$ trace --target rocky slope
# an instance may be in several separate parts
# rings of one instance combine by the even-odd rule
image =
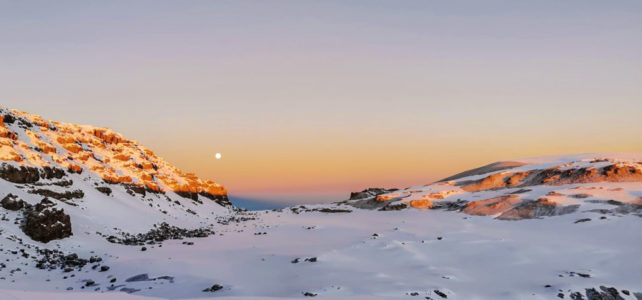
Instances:
[[[582,207],[603,213],[631,213],[642,217],[642,155],[626,154],[586,154],[566,156],[545,157],[495,163],[458,174],[432,184],[391,191],[370,189],[360,193],[353,193],[352,198],[344,203],[361,208],[376,208],[382,210],[398,210],[407,208],[456,210],[471,215],[487,215],[502,219],[511,220],[542,217],[572,213]]]
[[[124,231],[143,231],[163,222],[188,227],[195,227],[211,223],[211,219],[233,212],[235,208],[230,204],[224,187],[210,180],[199,179],[195,174],[183,172],[156,155],[149,149],[109,129],[45,120],[39,116],[2,108],[0,112],[0,194],[5,218],[13,217],[18,218],[15,222],[27,236],[36,241],[45,242],[78,234],[79,227],[108,234],[116,232],[113,228],[120,228]]]

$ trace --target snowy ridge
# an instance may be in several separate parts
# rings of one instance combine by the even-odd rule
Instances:
[[[44,120],[39,116],[13,110],[0,109],[0,160],[6,164],[21,166],[42,167],[48,166],[61,168],[76,173],[89,172],[111,183],[126,183],[155,192],[201,193],[216,198],[222,198],[227,194],[224,187],[210,180],[203,180],[191,173],[185,173],[165,161],[146,148],[135,141],[126,139],[120,134],[106,128]]]
[[[522,219],[556,215],[574,212],[582,206],[595,208],[606,202],[622,211],[628,210],[635,214],[642,203],[642,154],[583,154],[581,155],[551,156],[495,163],[455,175],[436,183],[383,193],[371,198],[354,200],[346,202],[358,207],[379,208],[385,210],[411,207],[421,209],[445,208],[475,215],[490,215],[502,219]]]

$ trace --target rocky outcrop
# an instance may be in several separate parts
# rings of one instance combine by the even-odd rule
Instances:
[[[494,215],[502,213],[509,210],[522,202],[519,196],[515,195],[508,195],[482,200],[469,202],[465,206],[461,211],[464,213],[472,215]]]
[[[68,237],[72,235],[72,230],[70,216],[65,213],[63,209],[57,209],[53,207],[54,205],[52,202],[45,198],[34,207],[29,207],[25,209],[25,220],[22,229],[25,234],[36,241],[46,243],[52,240],[60,239]]]
[[[71,173],[80,173],[87,171],[108,183],[128,185],[128,192],[145,196],[150,192],[158,193],[177,192],[182,196],[197,201],[199,195],[212,200],[224,206],[233,206],[228,200],[226,189],[215,181],[200,178],[192,173],[183,172],[157,156],[154,152],[110,129],[45,120],[42,117],[15,110],[0,109],[0,162],[8,162],[0,172],[0,178],[16,183],[35,183],[40,179],[64,175],[65,171]]]
[[[408,208],[408,205],[404,203],[391,203],[389,204],[388,204],[379,209],[381,211],[389,211],[402,210]]]
[[[542,169],[520,172],[509,172],[492,174],[475,181],[466,181],[457,183],[464,191],[471,192],[476,192],[504,188],[523,187],[539,185],[561,185],[585,183],[606,182],[642,182],[642,169],[633,165],[625,164],[613,164],[600,168],[593,167],[573,168],[566,169],[556,168]]]
[[[0,202],[0,205],[7,210],[16,211],[23,209],[25,206],[25,202],[22,200],[18,198],[18,196],[11,194],[9,194],[3,198]]]
[[[59,168],[49,167],[38,168],[36,167],[26,167],[24,166],[16,167],[12,165],[3,163],[0,169],[0,178],[15,183],[34,183],[42,179],[58,179],[62,178],[66,175],[64,170]]]
[[[374,188],[369,188],[359,192],[351,192],[349,200],[356,200],[370,198],[375,197],[379,195],[399,190],[397,189],[396,189]]]
[[[203,202],[199,199],[199,195],[216,202],[218,204],[225,207],[233,207],[235,206],[231,203],[226,195],[211,194],[206,192],[199,192],[201,193],[182,191],[175,191],[176,194],[184,198],[195,201],[196,202],[201,203]]]
[[[498,219],[509,220],[515,220],[535,218],[546,216],[562,215],[574,212],[579,208],[579,205],[571,205],[561,206],[556,203],[546,198],[541,198],[534,201],[525,201],[518,205],[506,211],[496,218]]]
[[[59,192],[54,191],[46,189],[35,189],[28,192],[30,193],[39,195],[52,198],[59,200],[67,200],[83,198],[84,197],[84,193],[82,190],[78,190]]]
[[[110,194],[111,196],[112,190],[112,189],[108,187],[102,186],[100,187],[96,187],[97,190],[102,193],[109,196]]]

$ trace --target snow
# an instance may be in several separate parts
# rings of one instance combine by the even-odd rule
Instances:
[[[580,205],[576,211],[559,215],[513,221],[496,219],[499,213],[488,216],[472,216],[459,211],[432,209],[428,205],[396,211],[358,209],[346,204],[312,205],[294,210],[239,212],[202,197],[200,203],[178,196],[173,188],[222,189],[218,184],[181,171],[154,155],[152,151],[132,141],[125,145],[99,146],[113,140],[125,141],[124,137],[107,129],[48,121],[25,113],[14,113],[36,123],[30,134],[15,124],[7,124],[7,128],[18,134],[18,143],[1,137],[0,158],[14,150],[24,156],[23,162],[3,161],[9,166],[56,166],[81,162],[82,174],[68,173],[63,179],[41,180],[37,184],[16,184],[0,179],[0,198],[10,193],[31,204],[37,204],[43,197],[29,192],[38,187],[57,192],[81,190],[85,197],[68,200],[78,206],[55,200],[55,207],[70,215],[73,236],[45,244],[31,240],[18,228],[23,212],[0,209],[0,263],[0,299],[253,299],[310,299],[304,293],[316,294],[316,298],[347,299],[442,299],[436,291],[446,294],[449,299],[552,299],[562,292],[568,300],[572,292],[603,286],[632,291],[625,299],[635,299],[634,292],[642,292],[642,261],[638,258],[642,245],[641,216],[642,182],[597,182],[502,188],[468,192],[461,188],[461,183],[494,174],[553,168],[567,170],[588,167],[600,168],[617,163],[638,168],[642,154],[591,154],[556,156],[514,160],[528,164],[508,169],[400,190],[380,197],[381,203],[409,203],[414,200],[426,200],[436,204],[461,200],[471,202],[512,195],[521,202],[545,198],[561,207]],[[152,244],[132,246],[110,243],[104,236],[146,232],[162,221],[183,228],[210,228],[216,233],[204,238],[189,238]],[[55,249],[81,257],[100,256],[103,261],[86,265],[81,271],[41,270],[35,267],[36,247]],[[120,173],[142,183],[148,180],[155,164],[154,181],[167,188],[166,193],[132,194],[125,185],[104,183],[103,176]],[[20,145],[50,144],[57,153],[45,154]],[[72,153],[64,148],[68,135],[83,146],[80,152]],[[125,280],[145,273],[153,280],[137,281]],[[352,211],[329,213],[313,211],[322,208]],[[111,188],[112,193],[106,196],[95,188],[104,186]],[[214,292],[202,291],[218,283],[224,288]],[[97,264],[110,267],[106,272],[91,268]],[[55,186],[62,180],[72,180],[71,186]],[[95,280],[96,286],[86,286],[86,280]],[[122,287],[136,292],[129,294],[121,292]],[[233,217],[247,220],[223,222]]]
[[[135,294],[163,298],[189,298],[210,296],[200,290],[217,283],[225,287],[214,296],[301,297],[303,292],[311,292],[323,297],[346,297],[370,295],[392,297],[404,297],[413,292],[436,299],[433,291],[437,289],[447,294],[449,299],[547,299],[556,296],[558,289],[580,291],[603,284],[633,291],[641,291],[642,264],[639,260],[639,250],[642,246],[642,235],[638,229],[640,217],[629,215],[615,216],[602,220],[594,213],[588,212],[516,222],[469,216],[457,212],[413,210],[390,212],[356,210],[347,214],[256,212],[257,220],[224,226],[219,224],[213,229],[220,234],[200,239],[187,239],[195,244],[189,247],[180,241],[168,241],[160,248],[152,246],[144,253],[136,247],[109,244],[103,240],[80,234],[74,243],[65,243],[73,249],[73,244],[89,247],[111,254],[105,263],[111,267],[110,272],[102,273],[92,272],[79,274],[77,279],[63,280],[59,271],[42,274],[30,269],[28,276],[14,275],[15,282],[0,281],[1,289],[37,291],[59,291],[73,285],[77,291],[80,279],[92,278],[103,287],[108,286],[106,276],[113,274],[121,285],[126,278],[145,272],[151,277],[167,275],[174,277],[174,283],[156,281],[127,283],[128,287],[142,289]],[[591,278],[570,276],[570,272],[587,273]],[[32,299],[30,294],[17,294],[18,299]],[[308,257],[318,257],[318,262],[303,262]],[[581,218],[593,218],[590,222],[574,223]],[[51,282],[33,283],[48,277]],[[292,264],[294,258],[301,258],[301,262]],[[257,232],[268,232],[264,235],[253,235]]]

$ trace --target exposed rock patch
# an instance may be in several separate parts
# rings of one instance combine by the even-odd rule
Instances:
[[[125,233],[121,233],[121,237],[111,236],[107,236],[106,238],[109,242],[114,243],[128,245],[139,245],[151,244],[168,240],[179,240],[185,238],[202,238],[216,233],[209,228],[185,229],[170,225],[164,222],[158,225],[154,225],[154,228],[145,233],[133,234]]]
[[[64,200],[79,199],[84,197],[84,192],[81,190],[58,192],[52,190],[44,189],[35,189],[28,192],[30,193],[39,195],[52,198],[59,200]]]
[[[541,169],[522,172],[504,172],[489,175],[479,180],[473,181],[458,182],[462,189],[469,192],[475,192],[502,188],[515,187],[524,187],[536,185],[561,185],[583,183],[606,182],[638,182],[642,181],[642,170],[632,165],[622,164],[613,164],[602,168],[590,167],[574,168],[563,170],[559,168]]]
[[[96,187],[96,191],[97,190],[102,193],[109,196],[110,194],[111,196],[112,190],[112,189],[108,187],[102,186],[98,187]]]
[[[25,209],[25,220],[22,228],[23,232],[35,241],[46,243],[52,240],[65,238],[72,235],[72,230],[70,216],[65,213],[63,209],[59,209],[53,208],[53,203],[45,198],[33,208],[29,207]]]
[[[381,211],[387,211],[402,210],[408,208],[408,205],[404,203],[390,203],[379,209]]]
[[[25,206],[25,202],[16,196],[12,194],[9,194],[3,198],[0,202],[0,205],[4,208],[8,210],[15,211],[23,209]]]
[[[391,192],[393,192],[399,190],[394,188],[392,189],[378,188],[369,188],[359,192],[352,192],[350,196],[349,200],[356,200],[370,198],[375,197],[379,195]]]
[[[534,201],[525,201],[498,216],[497,219],[510,220],[514,220],[534,218],[545,216],[563,215],[574,212],[579,208],[579,205],[558,206],[558,204],[546,198],[541,198]]]

